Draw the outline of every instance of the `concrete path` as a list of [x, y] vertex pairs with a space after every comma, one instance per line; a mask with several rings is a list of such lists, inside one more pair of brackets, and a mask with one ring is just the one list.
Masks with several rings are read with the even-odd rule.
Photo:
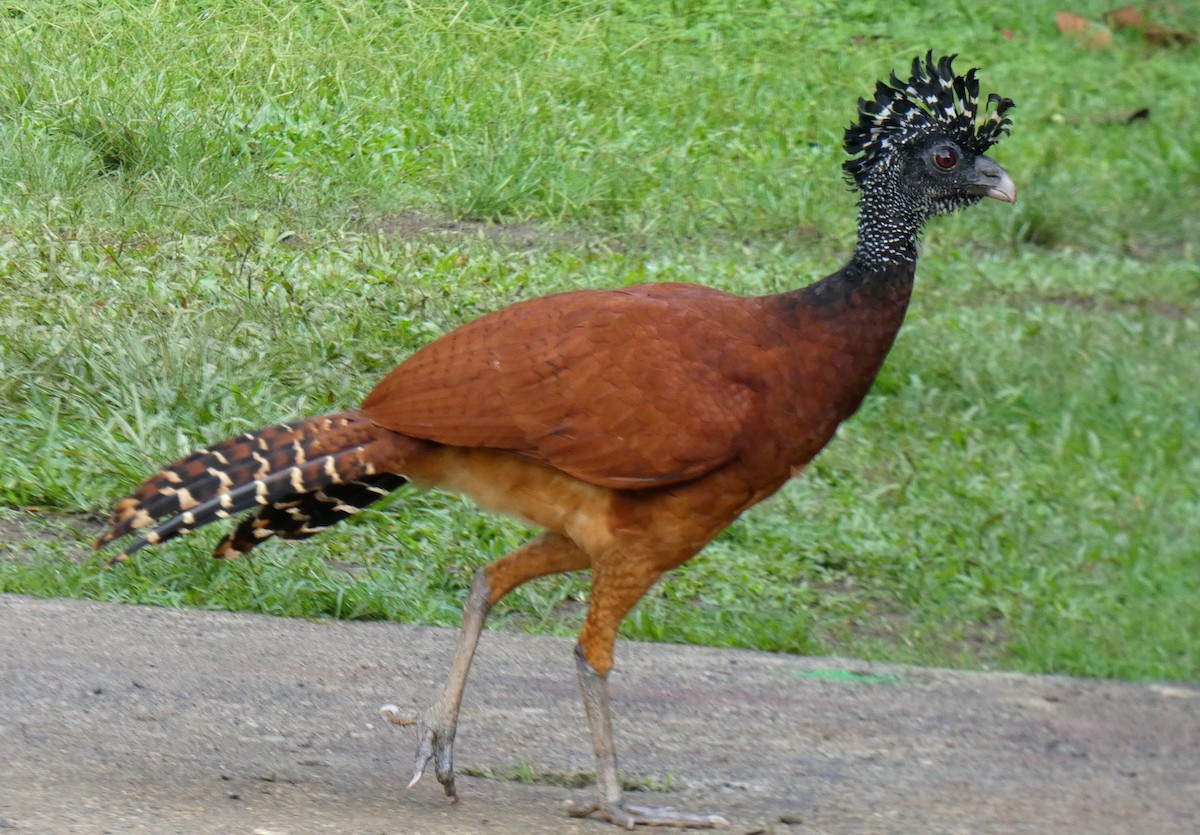
[[[381, 723], [375, 710], [384, 701], [421, 707], [437, 692], [455, 639], [448, 630], [375, 623], [327, 623], [0, 595], [0, 833], [243, 833], [247, 835], [509, 833], [604, 833], [612, 827], [563, 817], [560, 802], [592, 791], [564, 786], [592, 767], [568, 640], [486, 633], [465, 700], [456, 753], [459, 771], [531, 779], [460, 778], [461, 804], [449, 805], [432, 775], [410, 792], [403, 790], [414, 747], [411, 731]], [[726, 815], [738, 833], [1187, 833], [1200, 833], [1200, 689], [1183, 685], [1126, 683], [881, 666], [852, 661], [621, 642], [613, 685], [619, 754], [625, 776], [670, 790], [638, 799]]]

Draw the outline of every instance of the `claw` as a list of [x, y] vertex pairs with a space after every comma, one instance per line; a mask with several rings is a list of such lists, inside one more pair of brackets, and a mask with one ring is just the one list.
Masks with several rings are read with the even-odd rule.
[[413, 768], [413, 775], [409, 783], [408, 788], [415, 786], [420, 780], [433, 754], [433, 735], [430, 729], [422, 727], [420, 723], [415, 723], [418, 727], [418, 732], [420, 736], [420, 740]]

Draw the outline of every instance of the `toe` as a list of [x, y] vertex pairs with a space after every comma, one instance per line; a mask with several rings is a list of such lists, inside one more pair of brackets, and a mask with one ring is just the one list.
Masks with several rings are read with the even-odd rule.
[[648, 807], [598, 802], [583, 804], [568, 800], [562, 805], [571, 817], [587, 817], [595, 815], [606, 821], [631, 831], [638, 826], [708, 829], [726, 829], [730, 827], [729, 821], [720, 815], [702, 813], [698, 814], [681, 812], [669, 807]]
[[666, 826], [696, 828], [726, 829], [730, 827], [729, 821], [723, 817], [715, 814], [681, 812], [669, 807], [657, 807], [623, 806], [624, 811], [633, 817], [638, 824], [649, 826]]
[[454, 725], [440, 718], [436, 710], [425, 713], [403, 709], [391, 704], [382, 706], [379, 713], [392, 724], [416, 727], [418, 744], [411, 777], [406, 788], [411, 788], [419, 783], [432, 760], [436, 775], [446, 794], [456, 802], [458, 798], [453, 767], [453, 745], [455, 730]]
[[410, 726], [416, 724], [419, 719], [419, 715], [416, 711], [403, 709], [393, 704], [385, 704], [380, 709], [381, 716], [388, 721], [393, 724], [404, 726]]

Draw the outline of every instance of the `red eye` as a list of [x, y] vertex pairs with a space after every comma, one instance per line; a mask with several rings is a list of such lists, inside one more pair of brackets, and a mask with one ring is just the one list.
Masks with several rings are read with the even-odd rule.
[[941, 148], [934, 151], [933, 156], [936, 165], [940, 168], [946, 170], [952, 169], [957, 164], [957, 157], [953, 150], [949, 148]]

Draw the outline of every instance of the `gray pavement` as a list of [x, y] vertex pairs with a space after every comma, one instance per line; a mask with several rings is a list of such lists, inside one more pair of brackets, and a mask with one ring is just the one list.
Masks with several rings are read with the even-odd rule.
[[[332, 623], [0, 595], [0, 833], [245, 833], [251, 835], [322, 833], [598, 833], [618, 830], [598, 822], [568, 820], [558, 808], [563, 798], [589, 796], [592, 789], [563, 786], [592, 767], [568, 640], [500, 633], [485, 633], [465, 700], [456, 749], [459, 772], [526, 777], [528, 785], [496, 777], [460, 777], [461, 803], [449, 805], [431, 774], [413, 790], [403, 790], [414, 749], [412, 733], [378, 720], [380, 703], [422, 706], [436, 694], [453, 649], [453, 631], [380, 623]], [[1200, 688], [1181, 684], [1129, 683], [884, 666], [848, 660], [621, 642], [612, 684], [620, 761], [625, 776], [669, 790], [637, 799], [724, 814], [741, 833], [1200, 833]]]

